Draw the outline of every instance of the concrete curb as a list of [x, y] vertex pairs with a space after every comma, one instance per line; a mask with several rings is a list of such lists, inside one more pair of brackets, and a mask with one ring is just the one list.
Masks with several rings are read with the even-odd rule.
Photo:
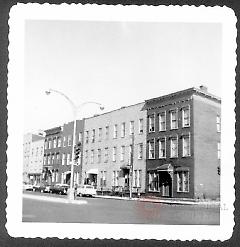
[[87, 201], [85, 200], [77, 200], [71, 201], [67, 199], [47, 196], [31, 195], [27, 194], [23, 194], [23, 198], [30, 199], [45, 201], [52, 202], [60, 203], [71, 204], [75, 204], [80, 205], [87, 204]]
[[109, 196], [105, 196], [97, 195], [94, 197], [99, 198], [107, 199], [122, 200], [134, 201], [147, 202], [157, 203], [170, 204], [187, 205], [198, 205], [215, 206], [220, 206], [220, 202], [218, 201], [195, 201], [177, 200], [157, 199], [145, 198], [134, 198], [130, 199], [129, 197], [123, 197]]

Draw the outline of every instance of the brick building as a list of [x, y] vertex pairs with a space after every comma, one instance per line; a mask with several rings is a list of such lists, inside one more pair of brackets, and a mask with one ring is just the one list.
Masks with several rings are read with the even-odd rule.
[[181, 198], [218, 198], [220, 195], [220, 177], [218, 173], [220, 165], [220, 132], [221, 102], [219, 98], [208, 93], [206, 87], [201, 86], [200, 89], [192, 88], [156, 98], [150, 99], [145, 101], [145, 105], [143, 109], [147, 111], [147, 146], [146, 150], [147, 154], [146, 167], [146, 190], [147, 194], [157, 196]]
[[[61, 159], [61, 164], [58, 168], [61, 178], [60, 182], [70, 184], [71, 170], [72, 147], [73, 143], [73, 122], [69, 122], [69, 123], [63, 125], [62, 132], [62, 138]], [[81, 148], [80, 157], [78, 161], [77, 161], [75, 166], [74, 167], [74, 184], [80, 184], [81, 177], [82, 159], [82, 150], [83, 146], [81, 145], [80, 150]], [[84, 120], [77, 120], [76, 125], [76, 143], [80, 143], [82, 144], [83, 136]]]
[[131, 161], [131, 153], [133, 150], [133, 169], [132, 167], [133, 179], [132, 183], [133, 187], [133, 193], [141, 192], [145, 192], [145, 153], [146, 134], [145, 130], [146, 120], [146, 111], [142, 111], [143, 103], [121, 108], [113, 111], [85, 119], [83, 151], [83, 170], [82, 168], [83, 183], [95, 185], [98, 191], [106, 192], [124, 190], [129, 191]]
[[63, 127], [60, 126], [46, 130], [45, 131], [44, 153], [43, 168], [43, 182], [50, 184], [57, 182], [59, 182], [60, 178], [59, 177], [59, 169], [61, 161], [61, 157], [60, 156], [61, 152], [62, 140], [62, 128]]

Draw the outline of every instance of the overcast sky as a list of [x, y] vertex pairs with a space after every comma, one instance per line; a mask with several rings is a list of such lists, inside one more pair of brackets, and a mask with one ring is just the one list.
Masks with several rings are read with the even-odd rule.
[[[27, 20], [25, 27], [25, 106], [24, 111], [25, 125], [24, 132], [55, 127], [72, 120], [72, 113], [68, 102], [62, 97], [56, 94], [46, 96], [44, 91], [51, 88], [64, 92], [77, 104], [87, 101], [97, 101], [103, 104], [106, 111], [141, 102], [147, 99], [195, 86], [206, 85], [211, 93], [221, 97], [221, 66], [222, 32], [220, 24], [180, 23], [105, 22], [87, 21], [59, 21]], [[95, 105], [87, 105], [79, 113], [79, 118], [91, 116], [95, 113], [101, 113]]]

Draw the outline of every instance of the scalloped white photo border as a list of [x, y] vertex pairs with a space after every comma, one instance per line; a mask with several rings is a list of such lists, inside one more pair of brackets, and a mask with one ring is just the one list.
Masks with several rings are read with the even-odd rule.
[[[8, 77], [8, 126], [7, 155], [8, 159], [7, 166], [7, 189], [8, 195], [6, 203], [7, 222], [6, 227], [9, 234], [14, 237], [22, 237], [31, 238], [40, 237], [77, 238], [92, 239], [96, 238], [133, 239], [200, 240], [225, 240], [231, 237], [234, 225], [234, 215], [235, 185], [234, 170], [235, 163], [234, 156], [235, 150], [234, 146], [235, 140], [235, 82], [236, 50], [237, 46], [236, 41], [237, 31], [234, 11], [226, 7], [165, 6], [141, 6], [103, 5], [89, 4], [85, 5], [77, 4], [64, 4], [58, 5], [42, 4], [18, 4], [11, 8], [9, 18], [9, 54]], [[22, 222], [22, 165], [23, 141], [24, 83], [24, 27], [25, 21], [30, 19], [47, 20], [80, 20], [156, 22], [217, 23], [222, 23], [222, 86], [222, 100], [221, 109], [222, 113], [221, 154], [221, 204], [225, 209], [220, 211], [220, 225], [169, 225], [113, 224], [61, 223], [32, 223]]]

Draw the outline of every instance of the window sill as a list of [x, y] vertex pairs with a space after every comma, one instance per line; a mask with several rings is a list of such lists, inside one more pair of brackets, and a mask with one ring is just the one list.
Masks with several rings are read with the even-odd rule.
[[192, 156], [190, 155], [186, 155], [182, 156], [182, 158], [187, 158]]
[[170, 159], [178, 158], [178, 156], [173, 156], [175, 157], [170, 157]]

